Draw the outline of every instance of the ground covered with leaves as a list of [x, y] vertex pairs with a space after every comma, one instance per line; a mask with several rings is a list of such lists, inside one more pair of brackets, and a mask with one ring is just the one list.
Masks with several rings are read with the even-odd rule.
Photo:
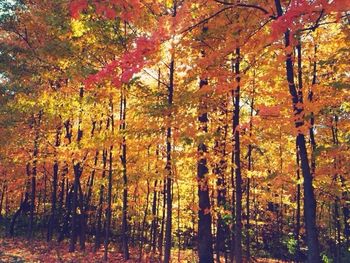
[[[72, 253], [68, 253], [68, 243], [63, 243], [59, 244], [56, 242], [48, 243], [41, 241], [33, 240], [35, 241], [30, 241], [20, 238], [0, 238], [0, 262], [43, 262], [47, 263], [56, 262], [72, 263], [87, 262], [103, 262], [103, 249], [93, 252], [92, 246], [88, 245], [84, 251], [79, 251]], [[115, 248], [111, 247], [109, 255], [110, 262], [125, 262], [122, 257], [122, 254], [116, 252]], [[131, 260], [127, 262], [136, 262], [136, 260]]]
[[[56, 262], [73, 263], [87, 262], [94, 263], [103, 262], [103, 247], [99, 251], [93, 252], [92, 244], [87, 244], [85, 251], [78, 251], [71, 253], [68, 252], [68, 243], [60, 243], [54, 242], [48, 243], [38, 240], [33, 240], [29, 241], [24, 238], [6, 238], [0, 237], [0, 263], [6, 262], [9, 263], [35, 263], [52, 263]], [[138, 262], [139, 255], [136, 250], [132, 250], [131, 260], [124, 261], [121, 253], [119, 253], [115, 247], [111, 247], [109, 254], [109, 262]], [[192, 251], [181, 251], [179, 260], [178, 251], [174, 250], [173, 261], [171, 262], [180, 262], [189, 263], [196, 262], [195, 253]], [[254, 262], [265, 263], [272, 263], [283, 262], [276, 260], [259, 258], [254, 260]], [[159, 262], [144, 255], [141, 260], [141, 262]]]

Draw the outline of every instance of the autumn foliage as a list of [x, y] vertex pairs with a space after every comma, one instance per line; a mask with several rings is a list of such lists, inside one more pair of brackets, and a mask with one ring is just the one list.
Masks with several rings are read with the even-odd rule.
[[22, 0], [0, 2], [0, 260], [22, 260], [44, 262], [124, 262], [275, 262], [350, 262], [350, 235], [350, 102], [350, 47], [350, 0], [291, 0], [236, 1], [206, 0], [104, 0]]

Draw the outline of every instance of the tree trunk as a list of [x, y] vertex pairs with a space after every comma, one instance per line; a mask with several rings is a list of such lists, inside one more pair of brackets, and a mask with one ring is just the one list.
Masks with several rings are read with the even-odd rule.
[[1, 195], [0, 204], [0, 219], [2, 218], [2, 214], [3, 202], [6, 190], [6, 181], [4, 181], [2, 187]]
[[[69, 248], [69, 252], [74, 252], [77, 239], [78, 231], [81, 227], [81, 223], [80, 216], [77, 212], [78, 204], [79, 206], [78, 194], [80, 183], [80, 178], [82, 174], [83, 170], [82, 164], [80, 160], [73, 160], [74, 181], [73, 185], [72, 200], [72, 215], [71, 232], [71, 236]], [[83, 87], [81, 87], [79, 91], [79, 96], [80, 110], [78, 122], [77, 137], [77, 141], [78, 147], [80, 147], [80, 143], [83, 135], [83, 131], [81, 130], [82, 114], [82, 101], [84, 93]]]
[[[227, 98], [225, 94], [223, 97], [219, 99], [219, 126], [217, 129], [217, 133], [218, 137], [215, 141], [214, 151], [215, 155], [219, 157], [219, 161], [215, 164], [214, 173], [217, 177], [217, 205], [220, 211], [225, 211], [226, 207], [226, 199], [227, 187], [225, 178], [227, 165], [226, 156], [226, 146], [227, 124]], [[216, 262], [220, 263], [220, 254], [223, 250], [226, 254], [226, 235], [229, 231], [228, 225], [226, 224], [219, 211], [217, 223], [216, 248]]]
[[82, 163], [78, 162], [73, 165], [74, 174], [74, 179], [72, 195], [72, 212], [71, 233], [71, 237], [69, 245], [69, 252], [74, 252], [77, 239], [78, 230], [79, 226], [79, 216], [77, 212], [78, 202], [78, 196], [79, 184], [81, 173], [81, 164]]
[[235, 261], [238, 263], [242, 263], [242, 181], [241, 172], [240, 149], [240, 133], [238, 127], [239, 127], [240, 111], [240, 48], [236, 48], [236, 54], [235, 71], [237, 87], [233, 92], [234, 98], [234, 107], [233, 122], [234, 146], [234, 154], [235, 176], [235, 191], [236, 195], [235, 219]]
[[[247, 178], [246, 199], [246, 210], [247, 214], [246, 229], [247, 230], [246, 237], [246, 259], [249, 263], [250, 259], [250, 192], [251, 178], [249, 177]], [[254, 100], [255, 90], [255, 86], [253, 86], [253, 91], [251, 103], [250, 108], [250, 115], [249, 132], [249, 136], [250, 140], [252, 139], [253, 123]], [[250, 173], [253, 169], [252, 151], [253, 149], [251, 142], [250, 142], [248, 146], [248, 170]]]
[[300, 257], [300, 235], [301, 221], [300, 216], [301, 218], [301, 196], [300, 177], [300, 162], [298, 146], [296, 144], [296, 152], [297, 178], [297, 186], [296, 201], [297, 205], [296, 212], [296, 218], [295, 233], [296, 243], [295, 260], [298, 262], [300, 262], [301, 258]]
[[146, 221], [148, 213], [149, 201], [150, 189], [149, 180], [147, 180], [147, 191], [146, 200], [146, 204], [144, 212], [144, 214], [142, 222], [141, 231], [140, 240], [139, 257], [139, 261], [141, 261], [142, 257], [143, 248], [145, 241], [146, 237], [144, 235], [145, 231]]
[[121, 149], [122, 153], [121, 158], [122, 165], [123, 185], [123, 193], [122, 228], [122, 238], [123, 256], [125, 260], [129, 260], [129, 248], [128, 241], [129, 237], [128, 214], [128, 188], [127, 165], [127, 149], [125, 133], [126, 129], [126, 98], [125, 89], [122, 89], [121, 94], [120, 115], [121, 123], [120, 128], [123, 134]]
[[110, 234], [111, 216], [111, 211], [112, 189], [112, 176], [113, 172], [112, 167], [113, 163], [112, 154], [113, 146], [110, 146], [109, 155], [109, 166], [108, 181], [107, 200], [106, 219], [105, 237], [104, 244], [104, 260], [107, 261], [108, 259], [108, 254], [109, 238]]
[[166, 199], [166, 180], [163, 180], [162, 185], [163, 183], [163, 187], [162, 194], [163, 192], [162, 200], [163, 198], [162, 211], [161, 226], [159, 240], [159, 248], [160, 256], [161, 258], [163, 254], [163, 250], [164, 232], [165, 221]]
[[[158, 180], [156, 179], [154, 183], [153, 197], [152, 204], [152, 213], [151, 232], [151, 240], [152, 252], [154, 255], [156, 251], [157, 233], [158, 222], [157, 213], [157, 186]], [[156, 172], [157, 174], [157, 169]]]
[[[199, 142], [198, 147], [197, 179], [198, 183], [198, 197], [199, 201], [198, 222], [198, 255], [200, 263], [210, 263], [214, 262], [213, 257], [213, 253], [212, 242], [213, 240], [211, 227], [212, 223], [211, 208], [210, 203], [209, 192], [208, 179], [207, 175], [208, 171], [206, 153], [207, 155], [207, 147], [204, 140]], [[203, 135], [207, 133], [208, 129], [207, 127], [208, 119], [207, 107], [205, 99], [206, 95], [200, 98], [199, 107], [199, 130]], [[208, 82], [205, 78], [200, 80], [199, 88], [201, 89], [208, 84]]]
[[[96, 252], [100, 247], [101, 245], [102, 221], [103, 202], [104, 190], [104, 186], [101, 182], [99, 193], [99, 200], [97, 214], [95, 240], [95, 244], [94, 248]], [[102, 176], [101, 180], [102, 182], [105, 178], [107, 162], [107, 150], [104, 149], [102, 155], [102, 161], [103, 165]]]
[[36, 194], [36, 185], [37, 167], [39, 148], [39, 135], [40, 137], [39, 131], [41, 120], [42, 115], [42, 111], [40, 110], [36, 121], [35, 116], [33, 116], [33, 125], [35, 132], [34, 146], [33, 153], [32, 171], [31, 176], [31, 191], [30, 212], [30, 219], [28, 235], [29, 233], [29, 239], [33, 238], [34, 224], [35, 200]]
[[[305, 135], [300, 131], [297, 136], [296, 140], [299, 150], [301, 164], [301, 168], [304, 180], [304, 213], [305, 221], [308, 252], [308, 262], [321, 262], [316, 221], [316, 200], [314, 195], [314, 191], [312, 183], [313, 179], [312, 173], [310, 169], [305, 140]], [[303, 107], [301, 106], [303, 102], [302, 97], [298, 95], [294, 80], [294, 72], [291, 52], [288, 52], [286, 59], [286, 75], [290, 93], [292, 97], [292, 102], [293, 110], [295, 113], [295, 119], [294, 123], [296, 128], [298, 129], [304, 125], [303, 116]], [[281, 5], [280, 0], [275, 0], [278, 17], [283, 16], [283, 11]], [[286, 48], [290, 46], [290, 32], [288, 28], [284, 34], [285, 44]], [[302, 91], [298, 91], [302, 94]]]
[[[47, 233], [47, 240], [48, 242], [52, 240], [52, 238], [53, 234], [56, 229], [56, 222], [57, 220], [55, 215], [56, 215], [57, 192], [58, 181], [58, 177], [59, 167], [57, 158], [55, 157], [53, 168], [52, 192], [51, 203], [52, 201], [51, 208], [51, 213], [48, 226]], [[56, 130], [56, 134], [55, 147], [59, 147], [60, 146], [61, 126], [58, 126]]]

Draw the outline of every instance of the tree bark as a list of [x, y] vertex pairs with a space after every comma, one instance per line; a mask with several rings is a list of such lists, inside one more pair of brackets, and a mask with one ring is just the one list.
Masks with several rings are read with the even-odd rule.
[[223, 250], [226, 254], [226, 234], [230, 232], [228, 226], [222, 217], [221, 211], [225, 211], [226, 207], [226, 195], [227, 191], [226, 178], [225, 179], [227, 165], [226, 156], [226, 147], [227, 123], [227, 98], [225, 94], [223, 97], [219, 98], [219, 126], [217, 129], [217, 137], [215, 141], [214, 152], [218, 159], [217, 163], [215, 164], [214, 173], [217, 177], [217, 204], [219, 211], [217, 223], [216, 246], [216, 261], [220, 263], [220, 254]]
[[[295, 120], [294, 122], [295, 126], [299, 131], [296, 140], [299, 150], [301, 164], [301, 168], [304, 180], [304, 213], [305, 221], [308, 252], [308, 262], [321, 262], [316, 221], [316, 200], [314, 195], [314, 191], [312, 183], [313, 179], [312, 173], [310, 169], [307, 151], [306, 147], [305, 136], [299, 129], [304, 125], [303, 114], [304, 111], [302, 105], [303, 101], [301, 96], [298, 95], [294, 80], [294, 72], [291, 52], [288, 52], [286, 59], [286, 75], [290, 93], [292, 97], [292, 104], [295, 115]], [[284, 34], [285, 46], [290, 47], [290, 32], [288, 28]], [[275, 0], [278, 17], [282, 16], [283, 12], [280, 0]]]
[[109, 166], [108, 181], [107, 196], [107, 200], [106, 219], [105, 235], [104, 244], [104, 260], [107, 261], [108, 259], [108, 250], [110, 234], [111, 216], [111, 208], [112, 192], [112, 188], [113, 160], [113, 156], [112, 152], [113, 150], [113, 146], [110, 146], [109, 153]]
[[[48, 242], [52, 240], [52, 238], [53, 234], [56, 229], [56, 220], [57, 222], [56, 215], [56, 209], [57, 197], [58, 177], [59, 167], [57, 157], [56, 155], [55, 158], [53, 168], [52, 192], [51, 202], [51, 213], [48, 226], [47, 233], [47, 240]], [[59, 125], [56, 130], [55, 148], [60, 146], [61, 126]]]
[[32, 172], [31, 175], [31, 186], [30, 217], [29, 230], [28, 232], [29, 236], [29, 240], [33, 238], [34, 224], [35, 203], [36, 191], [36, 186], [37, 166], [39, 150], [39, 138], [40, 134], [39, 131], [42, 115], [42, 110], [40, 110], [36, 121], [35, 116], [33, 116], [33, 125], [35, 132], [34, 144], [33, 153]]
[[234, 109], [233, 122], [234, 146], [234, 154], [235, 176], [235, 188], [236, 198], [235, 216], [235, 261], [238, 263], [242, 263], [242, 179], [241, 172], [240, 149], [240, 133], [238, 127], [239, 127], [240, 111], [240, 48], [236, 48], [236, 54], [235, 71], [237, 87], [233, 92], [234, 98]]
[[300, 252], [300, 240], [301, 216], [301, 196], [300, 177], [300, 162], [298, 146], [296, 144], [296, 162], [297, 168], [296, 172], [297, 174], [297, 183], [296, 202], [297, 207], [296, 210], [296, 216], [295, 233], [296, 243], [295, 260], [300, 263]]
[[[201, 140], [198, 145], [198, 156], [197, 171], [198, 191], [199, 207], [198, 216], [198, 255], [200, 263], [210, 263], [214, 262], [213, 257], [213, 249], [212, 244], [213, 240], [211, 227], [212, 223], [211, 208], [209, 194], [208, 178], [207, 175], [208, 171], [206, 153], [207, 155], [207, 147], [205, 143], [204, 138], [202, 142]], [[199, 104], [199, 128], [200, 132], [204, 135], [207, 133], [208, 129], [207, 127], [208, 119], [207, 107], [205, 99], [206, 96], [201, 96]], [[199, 89], [201, 89], [205, 86], [208, 85], [208, 81], [205, 79], [200, 79]]]
[[[249, 177], [247, 178], [246, 199], [246, 212], [247, 216], [246, 227], [247, 232], [246, 235], [246, 259], [249, 263], [250, 259], [250, 242], [251, 244], [250, 237], [250, 192], [251, 178]], [[250, 113], [249, 132], [249, 136], [250, 140], [252, 139], [253, 125], [253, 120], [254, 102], [255, 96], [254, 98], [255, 92], [255, 88], [253, 85], [253, 91], [251, 103], [250, 108]], [[252, 154], [253, 146], [250, 141], [248, 148], [248, 170], [249, 172], [253, 170], [253, 165]]]
[[[170, 262], [171, 245], [172, 221], [172, 169], [171, 158], [172, 144], [171, 139], [172, 141], [172, 128], [170, 123], [167, 129], [166, 142], [166, 170], [167, 174], [166, 183], [166, 211], [165, 234], [164, 258], [164, 262], [166, 263]], [[168, 89], [168, 101], [169, 113], [172, 109], [174, 86], [174, 59], [172, 58], [170, 65], [170, 73]], [[169, 124], [172, 117], [170, 112], [169, 115]]]
[[[102, 217], [104, 194], [104, 185], [102, 184], [100, 185], [99, 194], [99, 200], [97, 212], [97, 218], [95, 234], [95, 241], [94, 250], [96, 251], [100, 248], [101, 244], [102, 223]], [[107, 150], [104, 149], [102, 153], [102, 164], [103, 162], [102, 169], [102, 182], [105, 178], [107, 162]]]
[[[72, 213], [71, 232], [71, 236], [69, 246], [69, 252], [74, 252], [78, 234], [78, 230], [80, 230], [81, 226], [80, 221], [79, 217], [81, 216], [77, 212], [78, 204], [79, 206], [78, 194], [80, 183], [80, 178], [82, 174], [83, 170], [82, 163], [80, 160], [73, 160], [74, 181], [73, 185], [72, 198]], [[80, 109], [78, 123], [77, 135], [77, 139], [76, 139], [78, 147], [80, 147], [80, 143], [83, 135], [83, 131], [81, 130], [82, 114], [82, 101], [84, 94], [84, 90], [82, 86], [79, 91], [79, 97]], [[83, 202], [83, 200], [80, 201]]]

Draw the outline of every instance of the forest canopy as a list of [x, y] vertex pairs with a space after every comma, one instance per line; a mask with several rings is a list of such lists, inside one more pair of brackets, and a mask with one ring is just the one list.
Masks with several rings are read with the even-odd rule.
[[[15, 248], [23, 262], [101, 262], [201, 262], [350, 262], [350, 0], [99, 0], [0, 0], [0, 261]], [[56, 249], [57, 257], [51, 257], [45, 248]], [[25, 256], [30, 249], [38, 249], [31, 258]]]

